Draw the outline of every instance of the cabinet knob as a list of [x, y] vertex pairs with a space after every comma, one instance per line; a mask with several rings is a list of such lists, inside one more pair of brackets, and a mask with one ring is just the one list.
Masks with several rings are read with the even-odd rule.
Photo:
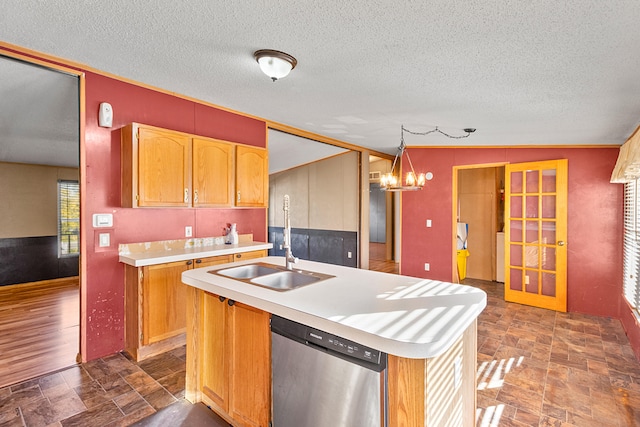
[[219, 296], [219, 300], [220, 302], [224, 302], [226, 299], [225, 297], [221, 296]]
[[242, 256], [242, 254], [236, 254], [236, 258], [241, 258]]
[[201, 259], [197, 259], [195, 262], [198, 264], [202, 263], [202, 260]]
[[186, 263], [186, 265], [191, 265], [194, 263], [190, 260], [189, 259]]
[[233, 306], [235, 303], [235, 301], [230, 299], [227, 302], [229, 306]]
[[564, 246], [565, 244], [565, 242], [563, 241], [558, 241], [558, 246]]

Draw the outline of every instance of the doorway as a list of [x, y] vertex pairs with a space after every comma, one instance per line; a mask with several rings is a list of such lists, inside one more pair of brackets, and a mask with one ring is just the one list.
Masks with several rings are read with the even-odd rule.
[[462, 254], [456, 258], [456, 267], [460, 281], [466, 278], [490, 281], [497, 281], [502, 278], [501, 272], [504, 268], [501, 237], [504, 227], [504, 196], [505, 168], [503, 164], [491, 164], [456, 167], [454, 172], [457, 182], [456, 194], [453, 195], [456, 202], [456, 221], [459, 228], [466, 231], [466, 237], [463, 232], [456, 234], [456, 248], [461, 249], [461, 239], [469, 255]]
[[[19, 364], [4, 360], [11, 366], [12, 382], [17, 382], [75, 364], [80, 350], [80, 325], [79, 204], [82, 81], [77, 72], [3, 51], [0, 56], [0, 116], [3, 121], [0, 134], [0, 192], [8, 202], [0, 207], [0, 213], [4, 219], [0, 228], [0, 249], [2, 253], [0, 271], [0, 291], [4, 296], [2, 309], [13, 303], [11, 322], [23, 325], [12, 344], [12, 353], [21, 355]], [[52, 307], [50, 315], [38, 323], [36, 313], [25, 309], [33, 298], [37, 307]], [[55, 361], [57, 365], [42, 362], [37, 355], [43, 342], [47, 342], [47, 362]], [[18, 294], [23, 295], [18, 301], [7, 297]], [[66, 350], [52, 350], [61, 346]], [[9, 352], [0, 352], [7, 357]]]

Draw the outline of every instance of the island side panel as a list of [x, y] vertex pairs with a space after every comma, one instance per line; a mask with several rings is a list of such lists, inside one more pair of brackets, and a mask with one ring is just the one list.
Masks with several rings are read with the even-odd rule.
[[445, 425], [473, 426], [475, 422], [476, 396], [476, 331], [477, 325], [475, 319], [457, 341], [443, 354], [431, 359], [410, 359], [389, 355], [388, 379], [389, 401], [389, 425], [393, 427], [408, 426], [419, 426], [435, 427]]
[[187, 320], [186, 327], [187, 332], [186, 349], [186, 366], [185, 389], [185, 399], [192, 403], [197, 403], [202, 400], [200, 376], [201, 372], [200, 368], [202, 357], [200, 353], [200, 346], [203, 317], [203, 309], [201, 301], [203, 296], [203, 292], [191, 286], [187, 286], [186, 299], [187, 310], [186, 315]]

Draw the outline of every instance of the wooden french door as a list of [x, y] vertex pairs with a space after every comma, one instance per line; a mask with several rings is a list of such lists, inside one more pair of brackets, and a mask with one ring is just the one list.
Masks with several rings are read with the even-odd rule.
[[567, 225], [567, 188], [568, 160], [563, 159], [528, 163], [510, 164], [505, 166], [505, 287], [505, 300], [533, 306], [566, 312], [567, 306], [566, 265], [567, 251], [566, 247]]

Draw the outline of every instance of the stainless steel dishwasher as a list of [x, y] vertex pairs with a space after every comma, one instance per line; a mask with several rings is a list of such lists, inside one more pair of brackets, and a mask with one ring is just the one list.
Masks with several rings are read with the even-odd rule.
[[331, 334], [273, 315], [271, 323], [272, 342], [273, 427], [330, 427], [387, 426], [386, 374], [387, 354]]

